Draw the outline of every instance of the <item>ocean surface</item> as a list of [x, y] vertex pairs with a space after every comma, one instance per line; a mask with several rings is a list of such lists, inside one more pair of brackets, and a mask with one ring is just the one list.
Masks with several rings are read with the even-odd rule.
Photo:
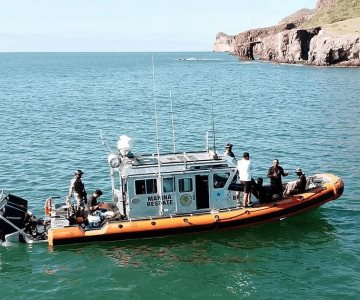
[[[205, 133], [215, 125], [217, 149], [222, 152], [226, 143], [234, 144], [233, 152], [240, 157], [244, 151], [249, 151], [254, 166], [253, 177], [265, 177], [273, 159], [277, 158], [285, 170], [293, 172], [300, 166], [306, 174], [329, 172], [342, 177], [345, 182], [345, 192], [341, 198], [309, 213], [276, 222], [240, 230], [215, 232], [149, 240], [116, 242], [61, 246], [49, 249], [47, 245], [1, 244], [0, 249], [0, 299], [284, 299], [359, 299], [360, 295], [360, 161], [360, 68], [325, 68], [255, 62], [243, 62], [227, 54], [201, 52], [191, 53], [0, 53], [0, 188], [28, 200], [31, 211], [38, 217], [44, 216], [43, 205], [48, 196], [65, 196], [74, 171], [81, 168], [85, 173], [83, 179], [88, 193], [99, 188], [104, 191], [103, 200], [110, 200], [111, 190], [106, 148], [100, 141], [100, 129], [108, 147], [115, 150], [118, 137], [124, 133], [134, 139], [134, 153], [156, 153], [155, 118], [157, 114], [160, 152], [173, 151], [173, 115], [177, 151], [205, 150]], [[153, 82], [152, 56], [154, 60], [155, 78]], [[295, 179], [294, 173], [288, 179]]]

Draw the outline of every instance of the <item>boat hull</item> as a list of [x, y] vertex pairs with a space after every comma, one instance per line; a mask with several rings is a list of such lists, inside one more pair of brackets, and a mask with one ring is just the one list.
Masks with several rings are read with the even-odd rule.
[[105, 223], [101, 228], [95, 229], [85, 230], [80, 226], [72, 226], [61, 228], [54, 228], [49, 230], [48, 235], [48, 242], [50, 246], [75, 243], [83, 243], [97, 241], [108, 241], [132, 239], [140, 239], [176, 235], [186, 233], [239, 228], [282, 219], [308, 211], [320, 206], [327, 202], [337, 199], [343, 193], [344, 187], [344, 183], [340, 178], [330, 174], [321, 174], [316, 176], [321, 176], [327, 179], [323, 185], [307, 191], [304, 193], [285, 198], [279, 201], [272, 203], [259, 205], [249, 208], [232, 208], [220, 210], [210, 210], [195, 213], [143, 219], [118, 221]]

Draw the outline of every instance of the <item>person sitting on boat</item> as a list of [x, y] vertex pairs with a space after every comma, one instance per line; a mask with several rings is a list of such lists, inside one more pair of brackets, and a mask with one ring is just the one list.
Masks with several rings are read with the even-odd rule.
[[282, 198], [283, 191], [282, 182], [282, 176], [288, 176], [289, 174], [288, 172], [284, 172], [284, 169], [279, 165], [279, 161], [280, 160], [277, 159], [273, 160], [273, 166], [269, 168], [267, 175], [268, 178], [270, 178], [270, 185], [273, 197], [275, 198], [275, 197], [279, 199]]
[[297, 194], [298, 193], [301, 193], [305, 191], [306, 187], [306, 178], [305, 173], [303, 173], [301, 168], [297, 168], [295, 172], [297, 174], [298, 178], [296, 189]]
[[103, 194], [101, 190], [98, 189], [93, 192], [93, 194], [89, 197], [88, 202], [88, 208], [90, 213], [91, 213], [99, 209], [102, 203], [98, 202], [98, 198]]
[[71, 198], [73, 195], [77, 203], [76, 211], [77, 210], [84, 209], [87, 202], [87, 195], [84, 184], [81, 179], [83, 172], [82, 170], [78, 170], [74, 173], [74, 177], [71, 181], [69, 189], [69, 193], [67, 197], [66, 198], [66, 202], [69, 207], [71, 204]]
[[293, 182], [289, 182], [286, 187], [286, 189], [284, 193], [284, 195], [293, 195], [297, 194], [302, 193], [305, 191], [306, 187], [306, 177], [301, 168], [297, 168], [295, 172], [298, 177], [298, 179], [297, 180]]
[[224, 156], [231, 156], [229, 157], [235, 158], [235, 156], [233, 152], [232, 153], [232, 149], [233, 145], [229, 143], [225, 146], [225, 149]]

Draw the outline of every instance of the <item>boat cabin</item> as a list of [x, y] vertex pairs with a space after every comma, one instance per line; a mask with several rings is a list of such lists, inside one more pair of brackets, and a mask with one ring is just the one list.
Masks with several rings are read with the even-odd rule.
[[194, 213], [198, 211], [222, 209], [237, 206], [237, 191], [228, 189], [237, 180], [236, 160], [227, 156], [219, 157], [212, 151], [141, 155], [134, 155], [131, 151], [131, 146], [126, 147], [119, 141], [118, 147], [120, 151], [119, 154], [110, 154], [108, 159], [111, 171], [113, 199], [122, 214], [129, 218], [143, 218], [165, 216], [187, 213]]

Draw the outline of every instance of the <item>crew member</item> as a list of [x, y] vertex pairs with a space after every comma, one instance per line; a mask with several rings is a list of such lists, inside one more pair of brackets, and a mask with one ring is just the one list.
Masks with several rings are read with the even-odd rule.
[[282, 176], [286, 176], [290, 173], [284, 171], [284, 169], [279, 165], [279, 161], [280, 160], [276, 159], [274, 160], [273, 161], [273, 166], [269, 168], [267, 175], [268, 178], [270, 178], [270, 186], [273, 196], [277, 195], [275, 196], [278, 198], [282, 198], [283, 191], [282, 182]]
[[248, 152], [244, 152], [243, 154], [243, 158], [238, 162], [237, 167], [237, 168], [239, 172], [240, 181], [244, 188], [243, 195], [243, 207], [247, 207], [251, 206], [252, 203], [250, 202], [251, 198], [251, 169], [252, 169], [251, 165], [250, 156]]
[[233, 152], [232, 153], [232, 149], [233, 145], [229, 143], [225, 146], [225, 150], [224, 154], [225, 156], [229, 156], [233, 158], [235, 158], [235, 156]]
[[82, 170], [78, 170], [74, 173], [74, 177], [71, 181], [69, 189], [69, 193], [66, 201], [69, 207], [71, 202], [71, 197], [74, 196], [77, 206], [77, 210], [84, 209], [87, 202], [87, 198], [86, 200], [87, 195], [84, 184], [83, 183], [81, 179], [83, 172]]
[[103, 194], [101, 190], [97, 189], [97, 190], [93, 192], [93, 194], [89, 197], [88, 202], [88, 208], [90, 213], [95, 211], [96, 210], [100, 208], [100, 202], [98, 202], [98, 198]]
[[295, 172], [298, 177], [298, 180], [297, 180], [295, 189], [291, 192], [294, 193], [303, 193], [305, 191], [306, 187], [306, 177], [304, 173], [303, 174], [302, 169], [298, 168]]

